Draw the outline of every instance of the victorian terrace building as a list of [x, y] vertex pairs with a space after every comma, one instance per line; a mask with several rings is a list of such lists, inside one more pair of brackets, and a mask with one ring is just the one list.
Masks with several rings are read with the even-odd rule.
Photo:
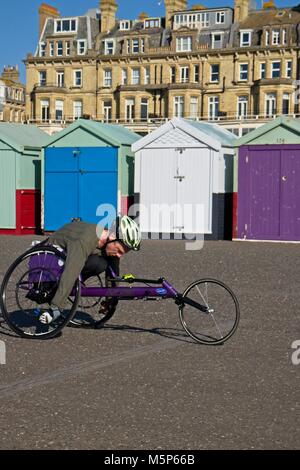
[[44, 4], [40, 7], [40, 38], [36, 53], [28, 56], [25, 62], [27, 70], [27, 100], [26, 111], [27, 119], [34, 122], [68, 122], [82, 116], [93, 119], [110, 122], [133, 123], [133, 128], [136, 123], [181, 117], [196, 119], [233, 121], [249, 119], [272, 118], [276, 115], [298, 113], [297, 90], [300, 22], [300, 7], [278, 9], [271, 3], [265, 4], [263, 10], [258, 11], [250, 0], [235, 0], [234, 9], [228, 7], [212, 8], [196, 5], [187, 10], [187, 0], [165, 0], [166, 17], [151, 18], [144, 12], [136, 19], [116, 19], [117, 7], [115, 0], [100, 0], [100, 10], [91, 10], [81, 17], [61, 18], [57, 10]]

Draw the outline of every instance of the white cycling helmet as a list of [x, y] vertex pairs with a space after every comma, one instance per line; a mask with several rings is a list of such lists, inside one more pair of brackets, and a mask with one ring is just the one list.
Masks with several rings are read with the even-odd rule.
[[119, 230], [119, 236], [124, 244], [131, 249], [135, 251], [139, 250], [142, 238], [140, 230], [138, 226], [134, 220], [127, 216], [123, 216], [120, 221]]

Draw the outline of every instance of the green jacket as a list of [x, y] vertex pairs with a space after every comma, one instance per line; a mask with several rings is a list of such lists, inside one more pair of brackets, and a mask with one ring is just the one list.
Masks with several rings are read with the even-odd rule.
[[[50, 243], [57, 244], [66, 250], [68, 245], [70, 246], [70, 243], [74, 242], [74, 244], [80, 242], [81, 246], [85, 253], [87, 257], [92, 254], [100, 254], [99, 239], [103, 230], [101, 226], [80, 221], [76, 221], [65, 225], [53, 234], [49, 238]], [[99, 238], [97, 235], [98, 232]]]

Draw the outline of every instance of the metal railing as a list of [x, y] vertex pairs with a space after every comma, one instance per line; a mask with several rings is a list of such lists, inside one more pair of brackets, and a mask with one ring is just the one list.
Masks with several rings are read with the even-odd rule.
[[[206, 121], [214, 123], [226, 123], [233, 122], [237, 124], [248, 123], [260, 121], [271, 121], [282, 115], [280, 114], [275, 114], [271, 116], [267, 116], [264, 114], [259, 114], [243, 116], [238, 116], [235, 114], [211, 117], [208, 115], [198, 116], [184, 115], [179, 117], [195, 121]], [[160, 125], [165, 123], [176, 116], [168, 117], [151, 117], [143, 119], [141, 118], [118, 118], [107, 120], [91, 115], [87, 119], [95, 120], [99, 122], [124, 125], [129, 124], [153, 124]], [[29, 123], [38, 124], [58, 124], [65, 125], [73, 122], [80, 117], [68, 116], [64, 116], [62, 119], [58, 120], [54, 118], [44, 119], [40, 117], [35, 118], [35, 119], [27, 117], [26, 121]], [[291, 114], [286, 114], [285, 117], [296, 118], [300, 118], [300, 113], [295, 113]]]

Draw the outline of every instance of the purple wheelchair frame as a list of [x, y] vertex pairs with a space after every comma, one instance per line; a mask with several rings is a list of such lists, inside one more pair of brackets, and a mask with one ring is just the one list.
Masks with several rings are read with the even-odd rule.
[[143, 287], [105, 287], [101, 288], [95, 287], [86, 287], [81, 283], [81, 297], [112, 297], [117, 298], [120, 300], [139, 300], [147, 298], [168, 299], [177, 299], [181, 295], [163, 278], [156, 280], [142, 279], [134, 278], [134, 277], [126, 279], [126, 276], [122, 278], [118, 278], [110, 266], [111, 277], [107, 281], [131, 284], [137, 283], [154, 284], [160, 285], [160, 287], [153, 287], [147, 286]]
[[[148, 286], [142, 287], [105, 287], [101, 288], [95, 287], [86, 287], [81, 284], [81, 297], [111, 297], [120, 300], [150, 300], [173, 299], [178, 306], [183, 306], [187, 304], [196, 308], [205, 314], [209, 314], [209, 310], [207, 306], [202, 305], [178, 292], [174, 287], [163, 278], [160, 278], [156, 280], [137, 278], [133, 277], [128, 279], [126, 275], [122, 278], [118, 278], [110, 266], [109, 269], [112, 277], [107, 280], [113, 282], [133, 284], [138, 283], [153, 284], [161, 287], [152, 287]], [[73, 291], [71, 295], [74, 295]]]

